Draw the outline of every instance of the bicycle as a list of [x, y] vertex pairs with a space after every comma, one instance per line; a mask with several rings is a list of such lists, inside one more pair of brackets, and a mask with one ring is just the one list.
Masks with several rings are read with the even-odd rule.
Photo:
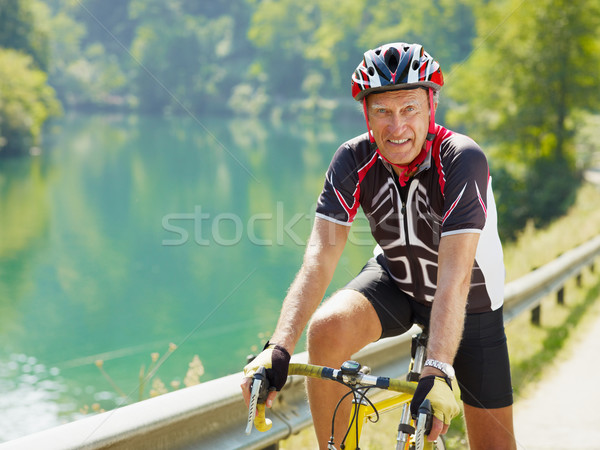
[[[402, 406], [402, 411], [396, 441], [396, 450], [445, 450], [444, 439], [440, 436], [436, 442], [428, 442], [426, 438], [431, 426], [432, 416], [430, 401], [426, 399], [421, 406], [416, 420], [411, 419], [410, 406], [426, 356], [427, 335], [424, 331], [412, 337], [411, 357], [406, 380], [370, 375], [370, 369], [355, 361], [345, 361], [339, 369], [308, 364], [291, 363], [287, 375], [298, 375], [336, 381], [349, 387], [350, 391], [339, 400], [338, 405], [349, 395], [353, 395], [353, 406], [345, 435], [340, 444], [340, 449], [358, 449], [363, 427], [367, 422], [377, 422], [380, 414]], [[250, 434], [253, 425], [260, 431], [266, 431], [271, 428], [271, 421], [265, 417], [265, 402], [268, 390], [265, 367], [260, 367], [253, 377], [246, 434]], [[373, 388], [397, 392], [391, 397], [373, 402], [366, 394]], [[336, 450], [332, 431], [328, 449]], [[337, 411], [337, 407], [332, 419], [332, 429]]]

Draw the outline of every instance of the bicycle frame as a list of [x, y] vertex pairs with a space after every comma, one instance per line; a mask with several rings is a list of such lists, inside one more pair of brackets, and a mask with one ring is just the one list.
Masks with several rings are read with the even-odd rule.
[[[410, 416], [409, 410], [413, 395], [411, 393], [399, 392], [390, 397], [370, 403], [363, 400], [360, 405], [356, 406], [356, 400], [353, 401], [355, 407], [351, 411], [349, 419], [349, 429], [353, 428], [346, 437], [345, 444], [345, 448], [353, 450], [359, 448], [358, 444], [360, 441], [364, 424], [368, 421], [372, 423], [379, 413], [385, 413], [389, 411], [403, 407], [403, 410], [401, 422], [408, 426], [414, 426], [414, 422]], [[413, 336], [411, 355], [412, 356], [407, 377], [408, 381], [417, 382], [425, 359], [425, 351], [427, 343], [427, 338], [425, 333]], [[401, 443], [401, 433], [399, 430], [398, 439], [397, 450], [409, 450], [414, 442], [414, 434], [403, 434]], [[424, 450], [434, 450], [437, 444], [425, 440], [423, 447]]]
[[[403, 413], [408, 415], [403, 418], [411, 424], [415, 425], [408, 412], [412, 398], [412, 394], [406, 393], [397, 393], [390, 397], [372, 403], [362, 402], [358, 408], [355, 415], [354, 411], [351, 412], [348, 425], [354, 429], [348, 433], [345, 442], [345, 448], [349, 450], [354, 450], [358, 448], [364, 425], [368, 422], [372, 422], [377, 415], [377, 413], [382, 414], [403, 407]], [[401, 447], [397, 447], [397, 450], [409, 450], [413, 444], [413, 436], [407, 436], [407, 440]], [[435, 450], [435, 443], [427, 441], [423, 442], [423, 450]]]
[[[412, 399], [412, 394], [404, 393], [398, 393], [389, 398], [383, 399], [372, 404], [373, 405], [363, 402], [359, 407], [354, 418], [354, 410], [351, 414], [349, 421], [349, 426], [357, 427], [357, 433], [350, 432], [347, 437], [345, 443], [345, 447], [348, 449], [355, 449], [359, 447], [356, 438], [358, 434], [358, 440], [359, 442], [362, 433], [363, 425], [374, 418], [377, 413], [384, 413], [408, 404]], [[405, 448], [408, 449], [408, 442]], [[353, 423], [354, 419], [357, 423]]]

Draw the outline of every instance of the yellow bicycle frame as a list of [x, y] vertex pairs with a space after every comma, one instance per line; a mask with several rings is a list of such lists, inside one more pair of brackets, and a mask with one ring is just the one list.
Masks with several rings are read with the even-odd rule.
[[[368, 421], [372, 421], [376, 416], [376, 412], [383, 413], [401, 407], [412, 400], [413, 395], [406, 393], [399, 393], [392, 396], [370, 404], [366, 402], [360, 405], [354, 419], [356, 423], [353, 422], [354, 409], [352, 410], [349, 421], [349, 425], [351, 429], [346, 438], [345, 444], [345, 448], [349, 450], [354, 450], [358, 448], [357, 441], [357, 435], [360, 442], [363, 426]], [[424, 449], [431, 450], [435, 449], [434, 443], [426, 441], [424, 444]], [[410, 443], [408, 442], [403, 450], [409, 450]], [[355, 427], [359, 427], [357, 432]]]

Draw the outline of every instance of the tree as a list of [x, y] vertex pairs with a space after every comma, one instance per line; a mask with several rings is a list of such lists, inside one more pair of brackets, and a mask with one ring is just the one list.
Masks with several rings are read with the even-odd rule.
[[34, 0], [0, 0], [0, 47], [6, 48], [10, 48], [21, 51], [32, 56], [35, 65], [42, 70], [46, 70], [48, 65], [49, 52], [47, 32], [40, 23], [42, 21], [36, 21], [36, 15], [41, 14], [45, 16], [46, 6]]
[[600, 80], [594, 68], [600, 67], [600, 7], [597, 1], [542, 0], [535, 2], [522, 2], [518, 0], [506, 0], [502, 2], [490, 2], [477, 9], [479, 38], [474, 45], [477, 49], [469, 60], [462, 66], [455, 68], [449, 93], [461, 105], [450, 116], [454, 124], [467, 124], [469, 131], [500, 146], [504, 156], [510, 154], [515, 160], [531, 160], [543, 155], [565, 157], [570, 153], [569, 144], [575, 124], [568, 120], [580, 108], [598, 108], [600, 104]]
[[[459, 105], [450, 112], [448, 118], [451, 125], [465, 128], [479, 141], [493, 148], [493, 158], [496, 165], [504, 168], [505, 185], [500, 187], [500, 197], [517, 199], [518, 204], [504, 205], [507, 215], [501, 219], [507, 224], [521, 223], [529, 217], [538, 225], [543, 225], [564, 212], [571, 203], [579, 179], [575, 169], [573, 137], [577, 125], [576, 114], [582, 109], [597, 109], [600, 105], [600, 81], [594, 68], [600, 67], [600, 6], [596, 0], [541, 0], [537, 2], [523, 2], [518, 0], [485, 3], [476, 8], [478, 34], [473, 55], [464, 65], [455, 68], [448, 92]], [[523, 186], [519, 195], [501, 193], [515, 186]]]
[[31, 148], [40, 144], [42, 127], [45, 121], [50, 117], [59, 114], [60, 106], [55, 97], [53, 89], [47, 85], [45, 73], [35, 67], [32, 57], [11, 49], [0, 49], [0, 156], [6, 156], [22, 154], [28, 152]]
[[243, 50], [243, 44], [235, 40], [240, 36], [237, 30], [239, 15], [229, 14], [227, 10], [243, 4], [241, 0], [232, 1], [217, 17], [213, 8], [208, 8], [213, 17], [208, 17], [194, 9], [194, 14], [187, 12], [184, 3], [176, 0], [165, 1], [151, 0], [132, 0], [130, 6], [130, 17], [138, 23], [131, 49], [134, 60], [135, 84], [141, 109], [147, 111], [179, 111], [183, 108], [197, 112], [225, 110], [229, 96], [234, 87], [244, 78], [251, 56]]
[[269, 90], [271, 94], [290, 97], [301, 97], [306, 95], [300, 88], [305, 81], [320, 78], [325, 81], [318, 94], [328, 97], [349, 98], [351, 73], [357, 66], [364, 51], [388, 42], [404, 41], [422, 43], [441, 63], [445, 70], [451, 63], [466, 57], [471, 49], [471, 40], [474, 34], [474, 19], [470, 5], [473, 0], [404, 0], [400, 3], [396, 0], [343, 0], [336, 2], [325, 0], [309, 0], [301, 2], [290, 0], [252, 0], [254, 10], [248, 35], [250, 40], [259, 50], [258, 58], [262, 68], [269, 78]]

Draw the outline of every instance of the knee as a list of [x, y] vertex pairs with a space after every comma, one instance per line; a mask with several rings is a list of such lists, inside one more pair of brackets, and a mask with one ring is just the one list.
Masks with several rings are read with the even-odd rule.
[[309, 352], [317, 349], [338, 348], [344, 343], [342, 337], [344, 324], [340, 319], [340, 315], [334, 311], [330, 311], [330, 308], [320, 308], [314, 314], [309, 323], [307, 330], [307, 343]]
[[319, 359], [333, 357], [347, 359], [354, 353], [369, 343], [378, 339], [381, 333], [381, 328], [375, 311], [367, 300], [353, 292], [339, 291], [319, 308], [312, 317], [307, 330], [307, 343], [310, 358], [319, 356]]

